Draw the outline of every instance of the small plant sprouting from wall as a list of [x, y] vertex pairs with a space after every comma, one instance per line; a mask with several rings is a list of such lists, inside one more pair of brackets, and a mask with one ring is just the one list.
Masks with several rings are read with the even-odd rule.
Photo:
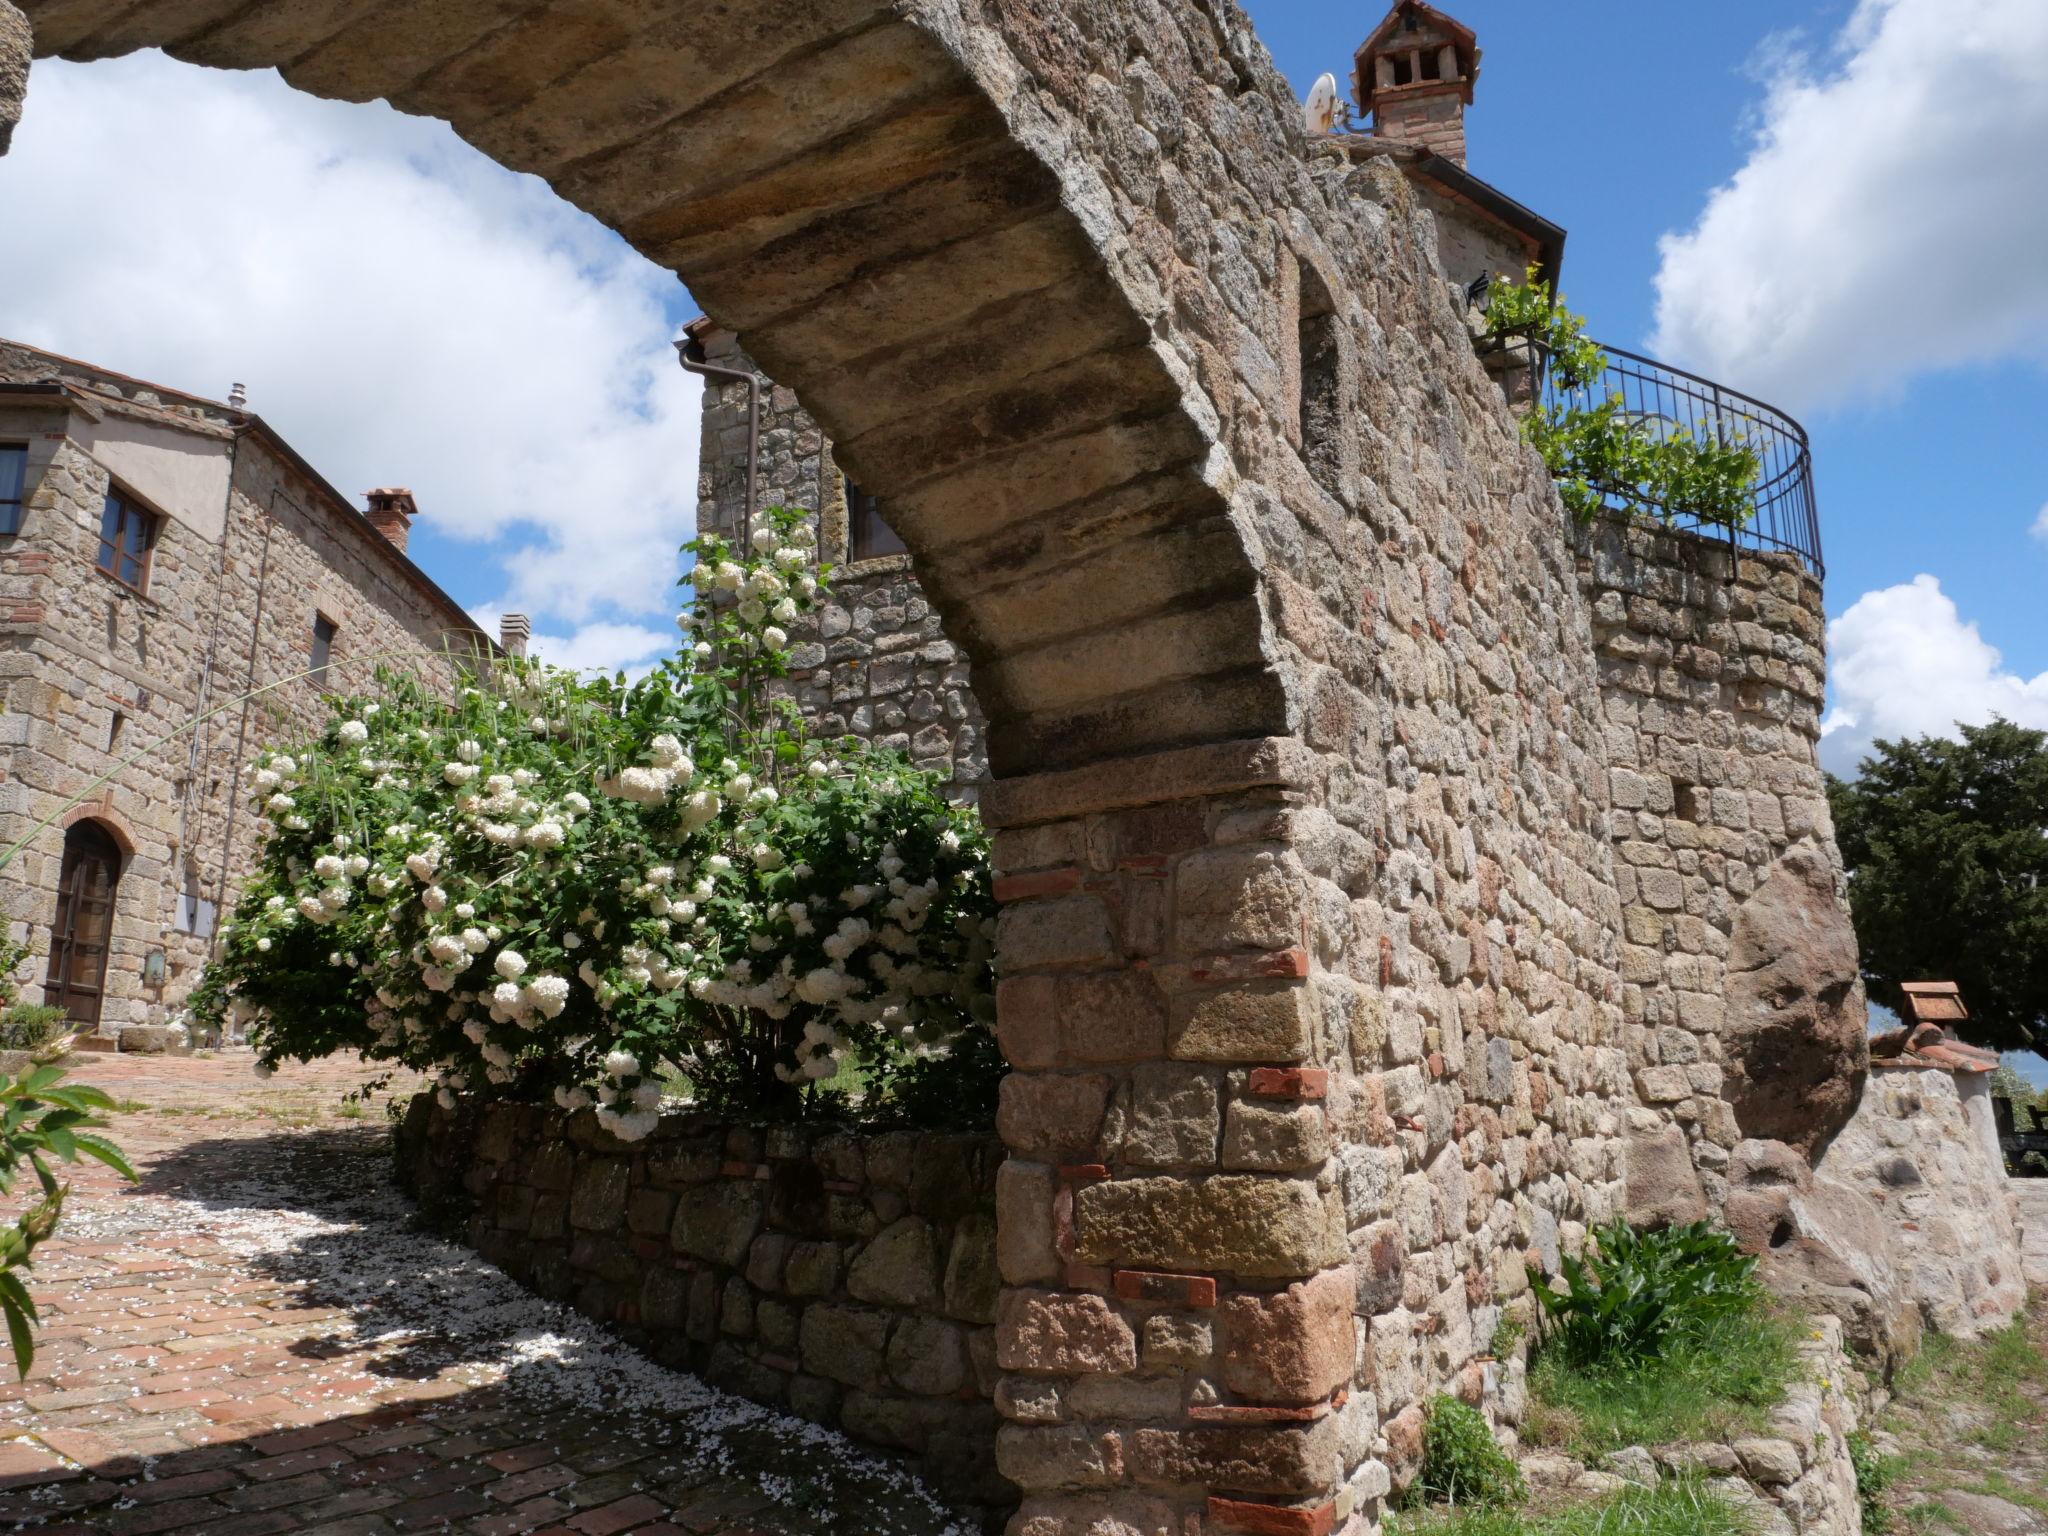
[[1606, 510], [1739, 528], [1754, 516], [1753, 493], [1762, 468], [1759, 457], [1730, 424], [1715, 418], [1681, 419], [1629, 409], [1618, 392], [1589, 404], [1606, 370], [1607, 354], [1584, 333], [1584, 320], [1564, 307], [1531, 268], [1523, 283], [1493, 287], [1487, 306], [1487, 341], [1498, 348], [1522, 342], [1548, 374], [1548, 383], [1522, 421], [1524, 437], [1540, 452], [1569, 511], [1583, 524]]
[[1474, 1407], [1445, 1394], [1433, 1397], [1426, 1411], [1421, 1474], [1408, 1493], [1415, 1502], [1434, 1501], [1491, 1509], [1514, 1506], [1525, 1496], [1526, 1489], [1514, 1458], [1498, 1445], [1484, 1416]]

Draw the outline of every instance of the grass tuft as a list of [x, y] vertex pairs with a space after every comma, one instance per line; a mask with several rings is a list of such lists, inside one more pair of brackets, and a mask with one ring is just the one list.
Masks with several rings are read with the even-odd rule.
[[2032, 1339], [2024, 1318], [1971, 1343], [1940, 1335], [1927, 1336], [1920, 1354], [1897, 1374], [1894, 1390], [1902, 1401], [1918, 1405], [1968, 1404], [1971, 1409], [1963, 1432], [1986, 1450], [2009, 1454], [2030, 1446], [2043, 1432], [2042, 1394], [2048, 1394], [2048, 1354]]
[[1539, 1351], [1530, 1375], [1531, 1412], [1525, 1431], [1533, 1442], [1560, 1447], [1587, 1460], [1628, 1446], [1723, 1438], [1759, 1428], [1798, 1375], [1797, 1330], [1786, 1321], [1759, 1310], [1717, 1319], [1670, 1343], [1661, 1358], [1609, 1365], [1576, 1366], [1557, 1351]]
[[1678, 1477], [1651, 1488], [1631, 1488], [1609, 1499], [1539, 1516], [1492, 1510], [1428, 1510], [1391, 1516], [1387, 1536], [1755, 1536], [1756, 1524], [1748, 1514], [1712, 1493], [1698, 1479]]

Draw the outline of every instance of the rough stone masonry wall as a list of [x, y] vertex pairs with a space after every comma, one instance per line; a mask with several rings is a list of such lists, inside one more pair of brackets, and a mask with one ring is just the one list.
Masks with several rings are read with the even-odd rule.
[[1893, 1061], [1874, 1066], [1858, 1112], [1825, 1154], [1795, 1206], [1795, 1218], [1819, 1226], [1826, 1220], [1808, 1209], [1827, 1206], [1831, 1186], [1845, 1186], [1874, 1207], [1886, 1238], [1886, 1273], [1868, 1277], [1900, 1306], [1914, 1308], [1927, 1330], [1968, 1339], [2008, 1324], [2027, 1302], [2019, 1213], [1995, 1139], [1985, 1140], [1990, 1112], [1988, 1075], [1921, 1068]]
[[1608, 521], [1586, 534], [1582, 562], [1601, 670], [1617, 881], [1626, 926], [1621, 958], [1630, 1063], [1643, 1106], [1639, 1127], [1678, 1126], [1709, 1204], [1724, 1205], [1730, 1156], [1745, 1138], [1783, 1141], [1815, 1154], [1853, 1112], [1867, 1055], [1853, 935], [1837, 889], [1841, 870], [1816, 752], [1825, 687], [1821, 587], [1795, 556], [1732, 551], [1710, 538]]
[[[902, 553], [852, 561], [844, 480], [822, 430], [789, 390], [766, 379], [729, 333], [712, 327], [705, 339], [707, 360], [720, 367], [749, 370], [760, 380], [759, 507], [799, 507], [811, 512], [821, 561], [833, 569], [830, 597], [792, 633], [791, 674], [785, 686], [815, 734], [848, 737], [901, 752], [951, 781], [957, 799], [974, 800], [987, 773], [983, 717], [969, 685], [968, 667]], [[748, 448], [747, 391], [744, 383], [706, 379], [699, 485], [698, 527], [737, 541], [746, 509]]]
[[848, 471], [883, 497], [929, 595], [973, 665], [994, 776], [983, 802], [1003, 833], [1002, 1030], [1021, 1058], [1005, 1092], [1000, 1465], [1025, 1489], [1015, 1536], [1366, 1531], [1415, 1454], [1421, 1401], [1440, 1385], [1485, 1395], [1485, 1322], [1522, 1267], [1619, 1208], [1628, 1098], [1598, 676], [1561, 507], [1472, 349], [1435, 254], [1433, 225], [1398, 174], [1305, 141], [1295, 100], [1238, 7], [1221, 0], [766, 1], [741, 8], [604, 0], [502, 16], [457, 3], [260, 8], [219, 0], [107, 13], [84, 0], [32, 0], [39, 48], [88, 55], [158, 45], [207, 64], [276, 65], [305, 88], [449, 117], [472, 143], [547, 180], [673, 270], [774, 377], [802, 394]]
[[[1287, 446], [1246, 463], [1234, 486], [1262, 537], [1305, 741], [1204, 752], [990, 790], [1005, 884], [1003, 1039], [1014, 1066], [1000, 1126], [1014, 1155], [1004, 1174], [1003, 1468], [1027, 1490], [1022, 1529], [1052, 1536], [1110, 1517], [1145, 1532], [1179, 1524], [1190, 1490], [1220, 1490], [1198, 1509], [1222, 1531], [1262, 1523], [1371, 1522], [1392, 1481], [1413, 1474], [1425, 1397], [1445, 1385], [1512, 1411], [1517, 1373], [1483, 1363], [1504, 1300], [1521, 1307], [1525, 1261], [1551, 1264], [1619, 1206], [1625, 1078], [1613, 957], [1619, 917], [1608, 872], [1594, 679], [1556, 505], [1477, 369], [1439, 277], [1429, 226], [1398, 176], [1321, 165], [1313, 192], [1361, 221], [1359, 246], [1301, 253], [1253, 207], [1294, 189], [1193, 181], [1155, 160], [1159, 139], [1199, 131], [1173, 102], [1218, 100], [1140, 60], [1128, 96], [1149, 118], [1118, 167], [1144, 188], [1121, 210], [1149, 259], [1208, 267], [1228, 301], [1192, 312], [1200, 368], [1230, 357], [1270, 367], [1230, 408]], [[1360, 425], [1304, 441], [1300, 338], [1305, 289], [1339, 293], [1335, 419]], [[1176, 637], [1103, 634], [1084, 664], [1139, 673], [1176, 660]], [[728, 447], [738, 425], [736, 389], [717, 402]], [[1424, 373], [1453, 381], [1426, 403], [1409, 389]], [[1474, 461], [1504, 465], [1480, 489]], [[1141, 56], [1162, 39], [1128, 36]]]
[[658, 1358], [742, 1395], [914, 1455], [939, 1492], [958, 1500], [1001, 1507], [1016, 1496], [993, 1469], [996, 1275], [994, 1176], [1003, 1151], [992, 1136], [836, 1134], [711, 1124], [699, 1117], [669, 1115], [645, 1141], [629, 1149], [598, 1128], [592, 1116], [506, 1103], [444, 1111], [425, 1093], [413, 1100], [399, 1134], [399, 1176], [432, 1218], [463, 1210], [468, 1243], [519, 1280], [605, 1324]]

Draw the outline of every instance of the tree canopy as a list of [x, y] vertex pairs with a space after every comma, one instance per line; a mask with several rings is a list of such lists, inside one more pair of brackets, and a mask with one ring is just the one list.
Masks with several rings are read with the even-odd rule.
[[1963, 726], [1961, 741], [1936, 737], [1878, 742], [1853, 782], [1829, 777], [1828, 790], [1841, 851], [1850, 874], [1849, 894], [1867, 987], [1874, 1000], [1897, 1009], [1903, 981], [1954, 980], [1972, 1016], [1961, 1032], [1975, 1042], [1995, 1049], [2030, 1049], [2048, 1055], [2048, 733], [1996, 720], [1982, 727]]

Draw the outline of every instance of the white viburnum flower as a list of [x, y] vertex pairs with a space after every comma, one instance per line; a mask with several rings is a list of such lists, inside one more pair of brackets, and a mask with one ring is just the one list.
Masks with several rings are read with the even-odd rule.
[[358, 720], [348, 720], [341, 723], [337, 730], [337, 736], [342, 742], [352, 745], [358, 745], [366, 741], [369, 735], [367, 726]]
[[508, 980], [518, 980], [528, 968], [528, 963], [524, 957], [515, 951], [507, 949], [501, 952], [494, 961], [493, 967], [497, 974]]

